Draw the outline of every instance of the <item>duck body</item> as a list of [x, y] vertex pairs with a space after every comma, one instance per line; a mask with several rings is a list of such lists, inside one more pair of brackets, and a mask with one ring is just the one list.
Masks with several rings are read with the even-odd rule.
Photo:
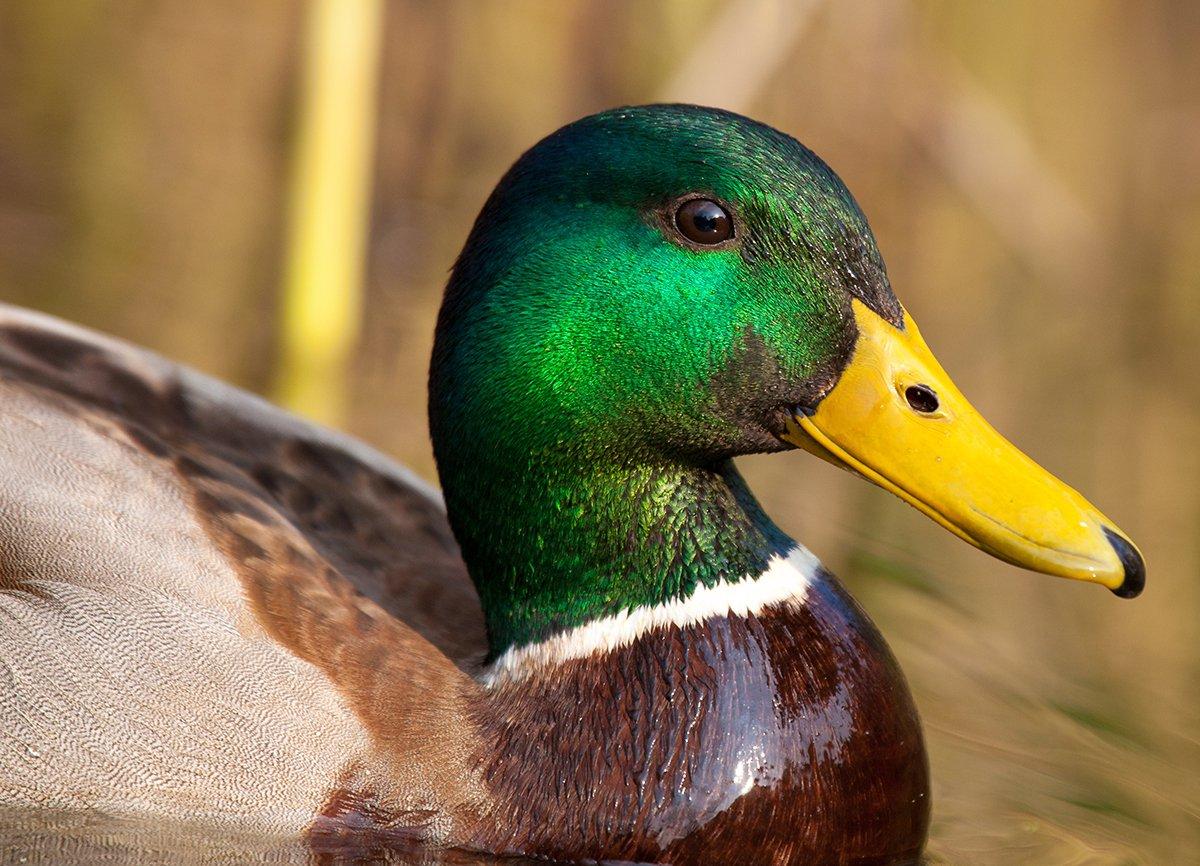
[[146, 352], [39, 315], [0, 306], [0, 633], [0, 806], [150, 815], [300, 835], [320, 844], [419, 845], [587, 862], [861, 864], [911, 863], [921, 852], [929, 821], [928, 768], [916, 710], [901, 672], [874, 625], [815, 559], [768, 518], [734, 468], [734, 457], [801, 447], [887, 487], [971, 543], [1010, 562], [1136, 594], [1145, 575], [1137, 550], [1100, 513], [986, 427], [948, 380], [893, 293], [864, 216], [833, 171], [791, 137], [733, 114], [690, 106], [645, 106], [587, 117], [548, 137], [515, 163], [481, 211], [445, 292], [430, 371], [430, 424], [444, 500], [377, 452]]
[[6, 806], [152, 815], [338, 840], [449, 845], [480, 851], [657, 862], [897, 862], [919, 853], [928, 819], [927, 769], [917, 715], [898, 668], [870, 620], [811, 555], [778, 538], [776, 586], [722, 614], [664, 615], [600, 652], [568, 652], [569, 660], [485, 665], [480, 611], [437, 501], [409, 475], [369, 449], [146, 352], [36, 314], [0, 306], [0, 448], [22, 482], [4, 485], [0, 663], [8, 674], [0, 699], [0, 801]]

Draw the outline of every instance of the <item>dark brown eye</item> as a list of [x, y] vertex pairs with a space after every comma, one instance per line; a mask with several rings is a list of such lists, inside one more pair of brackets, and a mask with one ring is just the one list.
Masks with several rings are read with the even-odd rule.
[[704, 199], [691, 199], [682, 204], [675, 213], [676, 226], [682, 235], [695, 243], [703, 245], [716, 245], [730, 238], [733, 234], [733, 225], [731, 217], [723, 207], [712, 200]]

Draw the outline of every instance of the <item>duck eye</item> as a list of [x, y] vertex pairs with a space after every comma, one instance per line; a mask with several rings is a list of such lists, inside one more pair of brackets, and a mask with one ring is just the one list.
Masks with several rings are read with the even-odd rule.
[[703, 245], [717, 245], [733, 236], [733, 224], [729, 213], [720, 205], [714, 201], [706, 199], [692, 199], [683, 203], [675, 213], [675, 225], [683, 236], [695, 243]]
[[911, 408], [920, 413], [928, 414], [937, 410], [939, 406], [938, 397], [931, 387], [922, 384], [908, 386], [905, 391], [905, 397]]

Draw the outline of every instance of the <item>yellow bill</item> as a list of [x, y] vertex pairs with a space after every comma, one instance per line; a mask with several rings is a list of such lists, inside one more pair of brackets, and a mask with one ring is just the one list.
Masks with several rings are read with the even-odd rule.
[[1144, 587], [1144, 559], [1126, 536], [1078, 493], [1046, 471], [997, 433], [960, 393], [925, 344], [913, 320], [905, 312], [904, 329], [898, 329], [856, 300], [852, 302], [859, 333], [854, 355], [835, 386], [810, 414], [796, 413], [784, 439], [889, 490], [971, 544], [1007, 562], [1039, 572], [1103, 584], [1121, 597], [1135, 597]]

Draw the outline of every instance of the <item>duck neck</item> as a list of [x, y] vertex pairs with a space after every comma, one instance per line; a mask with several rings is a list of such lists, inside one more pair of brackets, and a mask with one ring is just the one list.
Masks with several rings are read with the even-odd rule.
[[441, 468], [448, 509], [470, 573], [478, 589], [488, 625], [491, 659], [588, 624], [687, 599], [699, 591], [761, 575], [796, 546], [767, 518], [730, 460], [708, 467], [642, 462], [618, 465], [548, 465], [540, 459], [534, 471], [510, 472], [481, 486], [478, 476], [460, 478], [444, 460]]

